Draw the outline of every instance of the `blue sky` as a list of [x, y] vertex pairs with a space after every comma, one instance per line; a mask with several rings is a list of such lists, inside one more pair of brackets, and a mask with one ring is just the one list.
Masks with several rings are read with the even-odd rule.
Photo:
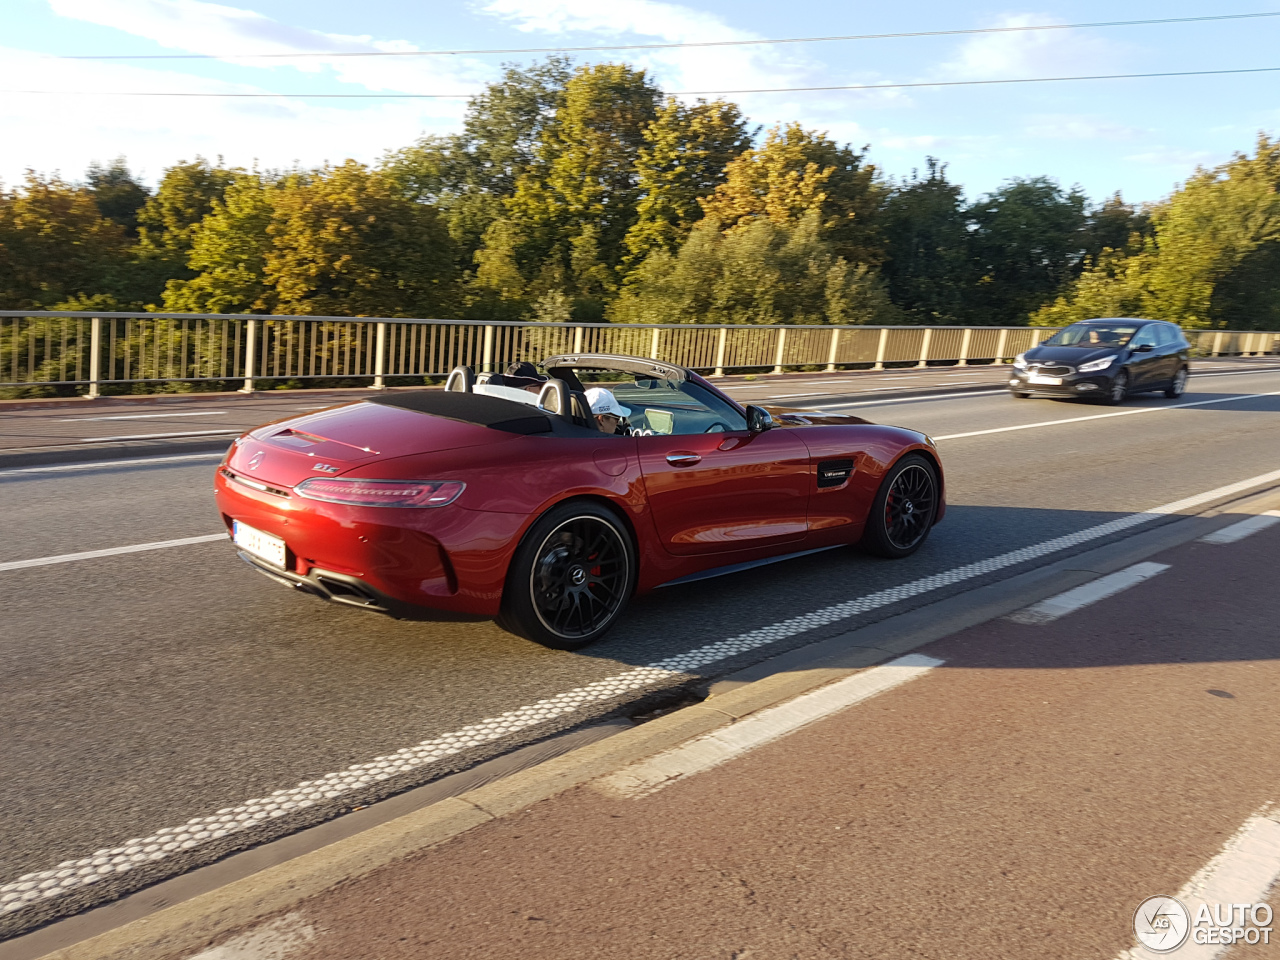
[[[533, 55], [269, 60], [60, 61], [50, 55], [197, 53], [218, 55], [377, 50], [424, 50], [747, 39], [1251, 13], [1271, 9], [1266, 5], [1218, 6], [1188, 2], [1076, 2], [1021, 6], [919, 2], [909, 5], [822, 0], [797, 5], [751, 0], [473, 0], [464, 3], [297, 0], [5, 0], [0, 7], [0, 131], [0, 180], [13, 184], [27, 167], [79, 178], [90, 161], [123, 156], [150, 180], [172, 162], [199, 154], [246, 166], [311, 165], [353, 157], [368, 163], [424, 133], [456, 130], [466, 100], [329, 100], [112, 97], [110, 91], [334, 93], [468, 93], [497, 76], [503, 61], [531, 62]], [[1214, 165], [1251, 148], [1257, 133], [1280, 130], [1280, 74], [851, 92], [730, 95], [758, 125], [794, 120], [870, 150], [871, 159], [890, 176], [901, 178], [936, 155], [972, 198], [1015, 176], [1049, 175], [1068, 187], [1078, 183], [1096, 201], [1119, 189], [1130, 202], [1157, 201], [1200, 165]], [[1230, 22], [1083, 29], [988, 35], [576, 55], [579, 61], [623, 59], [648, 69], [667, 90], [708, 90], [1280, 66], [1279, 18]]]

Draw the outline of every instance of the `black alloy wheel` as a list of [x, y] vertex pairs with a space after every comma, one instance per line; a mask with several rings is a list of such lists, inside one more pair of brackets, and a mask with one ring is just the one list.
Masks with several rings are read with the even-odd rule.
[[1026, 392], [1015, 390], [1010, 390], [1012, 396], [1017, 399], [1027, 399], [1032, 395], [1028, 392]]
[[578, 501], [553, 508], [533, 525], [514, 555], [509, 573], [500, 625], [547, 647], [570, 650], [581, 648], [599, 638], [614, 624], [633, 591], [635, 576], [635, 554], [629, 533], [619, 519], [603, 505]]
[[1130, 380], [1128, 371], [1120, 370], [1111, 382], [1104, 400], [1107, 405], [1118, 405], [1128, 396]]
[[1182, 396], [1185, 390], [1188, 377], [1188, 369], [1185, 367], [1181, 367], [1175, 376], [1169, 387], [1165, 390], [1165, 397], [1169, 399], [1176, 399]]
[[933, 525], [939, 504], [939, 484], [936, 470], [926, 458], [918, 454], [909, 454], [892, 467], [884, 479], [871, 507], [863, 537], [863, 545], [874, 554], [890, 558], [905, 557], [913, 553], [922, 545]]

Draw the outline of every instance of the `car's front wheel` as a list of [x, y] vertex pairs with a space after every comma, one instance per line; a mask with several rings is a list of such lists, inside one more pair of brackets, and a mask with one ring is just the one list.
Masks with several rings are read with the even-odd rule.
[[1165, 391], [1166, 398], [1171, 399], [1177, 399], [1184, 393], [1188, 377], [1188, 371], [1186, 367], [1181, 367], [1173, 380]]
[[1130, 381], [1128, 372], [1121, 369], [1112, 380], [1104, 400], [1109, 405], [1118, 405], [1128, 396]]
[[918, 454], [908, 454], [896, 463], [886, 475], [872, 504], [862, 539], [863, 546], [871, 553], [888, 558], [901, 558], [912, 554], [922, 545], [934, 523], [940, 500], [940, 487], [937, 472], [926, 458]]
[[504, 593], [500, 624], [509, 630], [548, 647], [570, 650], [584, 647], [602, 636], [617, 620], [634, 589], [636, 561], [635, 551], [628, 531], [616, 515], [601, 504], [584, 501], [560, 505], [548, 511], [528, 531], [514, 555]]

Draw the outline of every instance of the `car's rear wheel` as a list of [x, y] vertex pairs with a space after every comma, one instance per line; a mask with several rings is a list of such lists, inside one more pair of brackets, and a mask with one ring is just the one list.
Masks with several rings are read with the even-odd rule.
[[1181, 367], [1169, 387], [1165, 391], [1165, 396], [1169, 399], [1177, 399], [1184, 393], [1188, 377], [1188, 369], [1185, 367]]
[[936, 517], [940, 499], [939, 481], [936, 470], [926, 458], [918, 454], [909, 454], [892, 467], [883, 480], [871, 507], [862, 541], [868, 552], [888, 558], [902, 558], [914, 553], [925, 541]]
[[1104, 400], [1107, 405], [1118, 405], [1128, 396], [1130, 380], [1127, 371], [1121, 370], [1112, 380]]
[[1010, 390], [1011, 394], [1014, 398], [1019, 399], [1026, 399], [1030, 397], [1030, 393], [1014, 390]]
[[546, 513], [530, 528], [513, 557], [504, 594], [500, 624], [511, 631], [546, 646], [558, 649], [578, 649], [597, 640], [616, 622], [632, 592], [635, 580], [635, 552], [629, 533], [615, 514], [604, 506], [587, 501], [559, 505]]

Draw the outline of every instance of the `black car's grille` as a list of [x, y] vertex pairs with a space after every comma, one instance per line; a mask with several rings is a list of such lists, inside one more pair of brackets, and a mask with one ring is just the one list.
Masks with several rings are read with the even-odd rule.
[[1046, 376], [1064, 377], [1074, 373], [1074, 368], [1064, 364], [1037, 364], [1033, 363], [1028, 365], [1029, 371]]

